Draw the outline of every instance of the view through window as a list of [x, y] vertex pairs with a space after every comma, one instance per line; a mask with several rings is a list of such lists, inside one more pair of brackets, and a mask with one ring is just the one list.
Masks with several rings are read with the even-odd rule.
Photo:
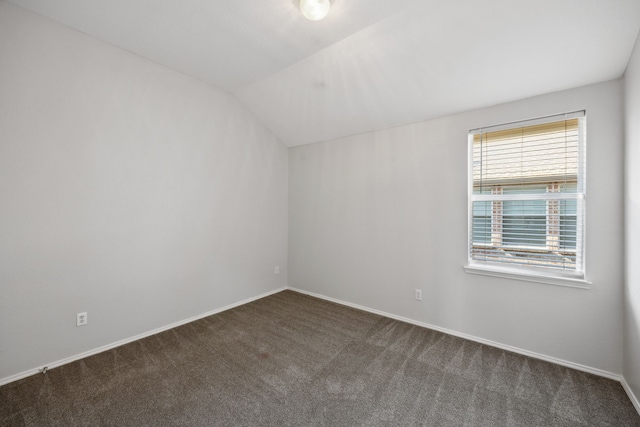
[[585, 185], [585, 122], [584, 111], [471, 131], [470, 135], [471, 157], [469, 263], [497, 268], [526, 270], [547, 274], [582, 278], [584, 271], [583, 261]]

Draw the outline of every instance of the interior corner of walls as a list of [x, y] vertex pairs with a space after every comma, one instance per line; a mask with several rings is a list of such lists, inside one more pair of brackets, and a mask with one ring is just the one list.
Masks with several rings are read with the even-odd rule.
[[622, 376], [620, 382], [627, 395], [631, 401], [639, 415], [640, 415], [640, 400], [630, 385], [629, 385], [624, 376]]
[[[476, 127], [588, 108], [592, 118], [589, 124], [593, 141], [588, 176], [597, 181], [591, 188], [605, 203], [589, 218], [619, 216], [620, 188], [611, 189], [608, 182], [619, 183], [620, 154], [620, 82], [610, 81], [470, 111], [397, 128], [392, 132], [370, 133], [331, 144], [329, 156], [325, 144], [302, 147], [290, 151], [290, 215], [289, 246], [292, 277], [289, 283], [290, 288], [307, 283], [318, 283], [312, 287], [300, 287], [430, 323], [615, 373], [621, 372], [620, 325], [619, 304], [621, 297], [619, 262], [622, 249], [619, 234], [598, 228], [588, 240], [587, 255], [598, 258], [587, 267], [596, 284], [593, 291], [576, 296], [574, 292], [538, 284], [526, 285], [512, 279], [500, 279], [479, 287], [477, 277], [465, 276], [457, 257], [460, 249], [457, 242], [465, 242], [467, 230], [468, 130]], [[401, 274], [402, 278], [434, 296], [425, 300], [418, 315], [410, 291], [405, 296], [392, 284]], [[446, 209], [433, 208], [425, 196], [446, 197], [449, 204]], [[422, 182], [448, 181], [445, 189], [416, 185], [416, 177]], [[561, 347], [566, 338], [561, 331], [575, 332], [576, 346]], [[375, 196], [380, 189], [395, 203], [382, 204]], [[432, 144], [416, 144], [396, 136], [406, 133], [415, 141], [438, 141]], [[540, 312], [539, 305], [546, 298], [555, 298], [544, 313]], [[501, 322], [499, 313], [513, 318], [508, 324]], [[362, 221], [374, 208], [377, 217]], [[480, 301], [490, 304], [493, 310], [488, 311]], [[404, 248], [397, 254], [390, 247]], [[595, 327], [585, 332], [585, 323]], [[612, 286], [600, 286], [605, 280]], [[388, 245], [390, 238], [397, 246]], [[449, 150], [443, 154], [442, 144]], [[382, 292], [371, 292], [372, 287]]]
[[[0, 324], [1, 346], [12, 350], [3, 352], [0, 373], [4, 377], [125, 337], [210, 309], [212, 303], [221, 305], [276, 287], [286, 287], [285, 277], [273, 277], [272, 263], [262, 262], [275, 254], [285, 262], [287, 234], [287, 150], [232, 94], [83, 34], [6, 1], [1, 0], [0, 26], [2, 58], [11, 60], [0, 74], [1, 85], [9, 82], [16, 88], [0, 96], [0, 109], [9, 118], [2, 122], [2, 134], [16, 143], [5, 143], [0, 161], [4, 171], [0, 195], [19, 202], [0, 210], [2, 230], [10, 230], [12, 238], [0, 239], [0, 252], [10, 251], [16, 261], [0, 273], [6, 306]], [[92, 304], [88, 314], [103, 312], [100, 331], [87, 340], [66, 318]], [[49, 312], [54, 320], [43, 323], [33, 316], [26, 321], [20, 309], [28, 300], [36, 311]], [[125, 318], [117, 313], [139, 310], [139, 301], [146, 301], [150, 291], [154, 298], [141, 315]], [[44, 288], [33, 278], [36, 271], [48, 280]], [[20, 333], [8, 329], [14, 322], [20, 322]], [[37, 115], [38, 126], [29, 125]], [[20, 37], [22, 31], [29, 31], [29, 37]]]

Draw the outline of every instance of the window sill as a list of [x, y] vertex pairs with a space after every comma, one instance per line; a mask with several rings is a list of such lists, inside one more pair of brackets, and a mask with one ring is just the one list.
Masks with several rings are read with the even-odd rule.
[[533, 282], [561, 286], [585, 289], [589, 289], [592, 283], [583, 279], [576, 278], [545, 275], [519, 271], [487, 266], [467, 265], [463, 269], [468, 273], [517, 280]]

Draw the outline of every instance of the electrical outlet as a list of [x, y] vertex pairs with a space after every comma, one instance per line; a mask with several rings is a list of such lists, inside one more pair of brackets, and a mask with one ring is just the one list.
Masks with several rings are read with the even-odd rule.
[[281, 274], [280, 273], [280, 269], [279, 266], [276, 266], [274, 270], [274, 274], [277, 275]]
[[422, 299], [422, 290], [419, 289], [415, 289], [415, 299], [421, 301]]
[[81, 313], [77, 313], [77, 320], [76, 324], [77, 326], [81, 326], [86, 325], [88, 321], [87, 316], [87, 312], [83, 312]]

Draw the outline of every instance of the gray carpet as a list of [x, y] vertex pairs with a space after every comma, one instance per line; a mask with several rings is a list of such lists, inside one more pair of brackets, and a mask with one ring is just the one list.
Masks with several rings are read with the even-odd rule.
[[350, 426], [355, 425], [378, 426], [640, 426], [640, 417], [618, 382], [577, 371], [289, 291], [285, 291], [266, 298], [4, 386], [0, 387], [0, 426], [74, 426], [78, 425], [133, 426]]

